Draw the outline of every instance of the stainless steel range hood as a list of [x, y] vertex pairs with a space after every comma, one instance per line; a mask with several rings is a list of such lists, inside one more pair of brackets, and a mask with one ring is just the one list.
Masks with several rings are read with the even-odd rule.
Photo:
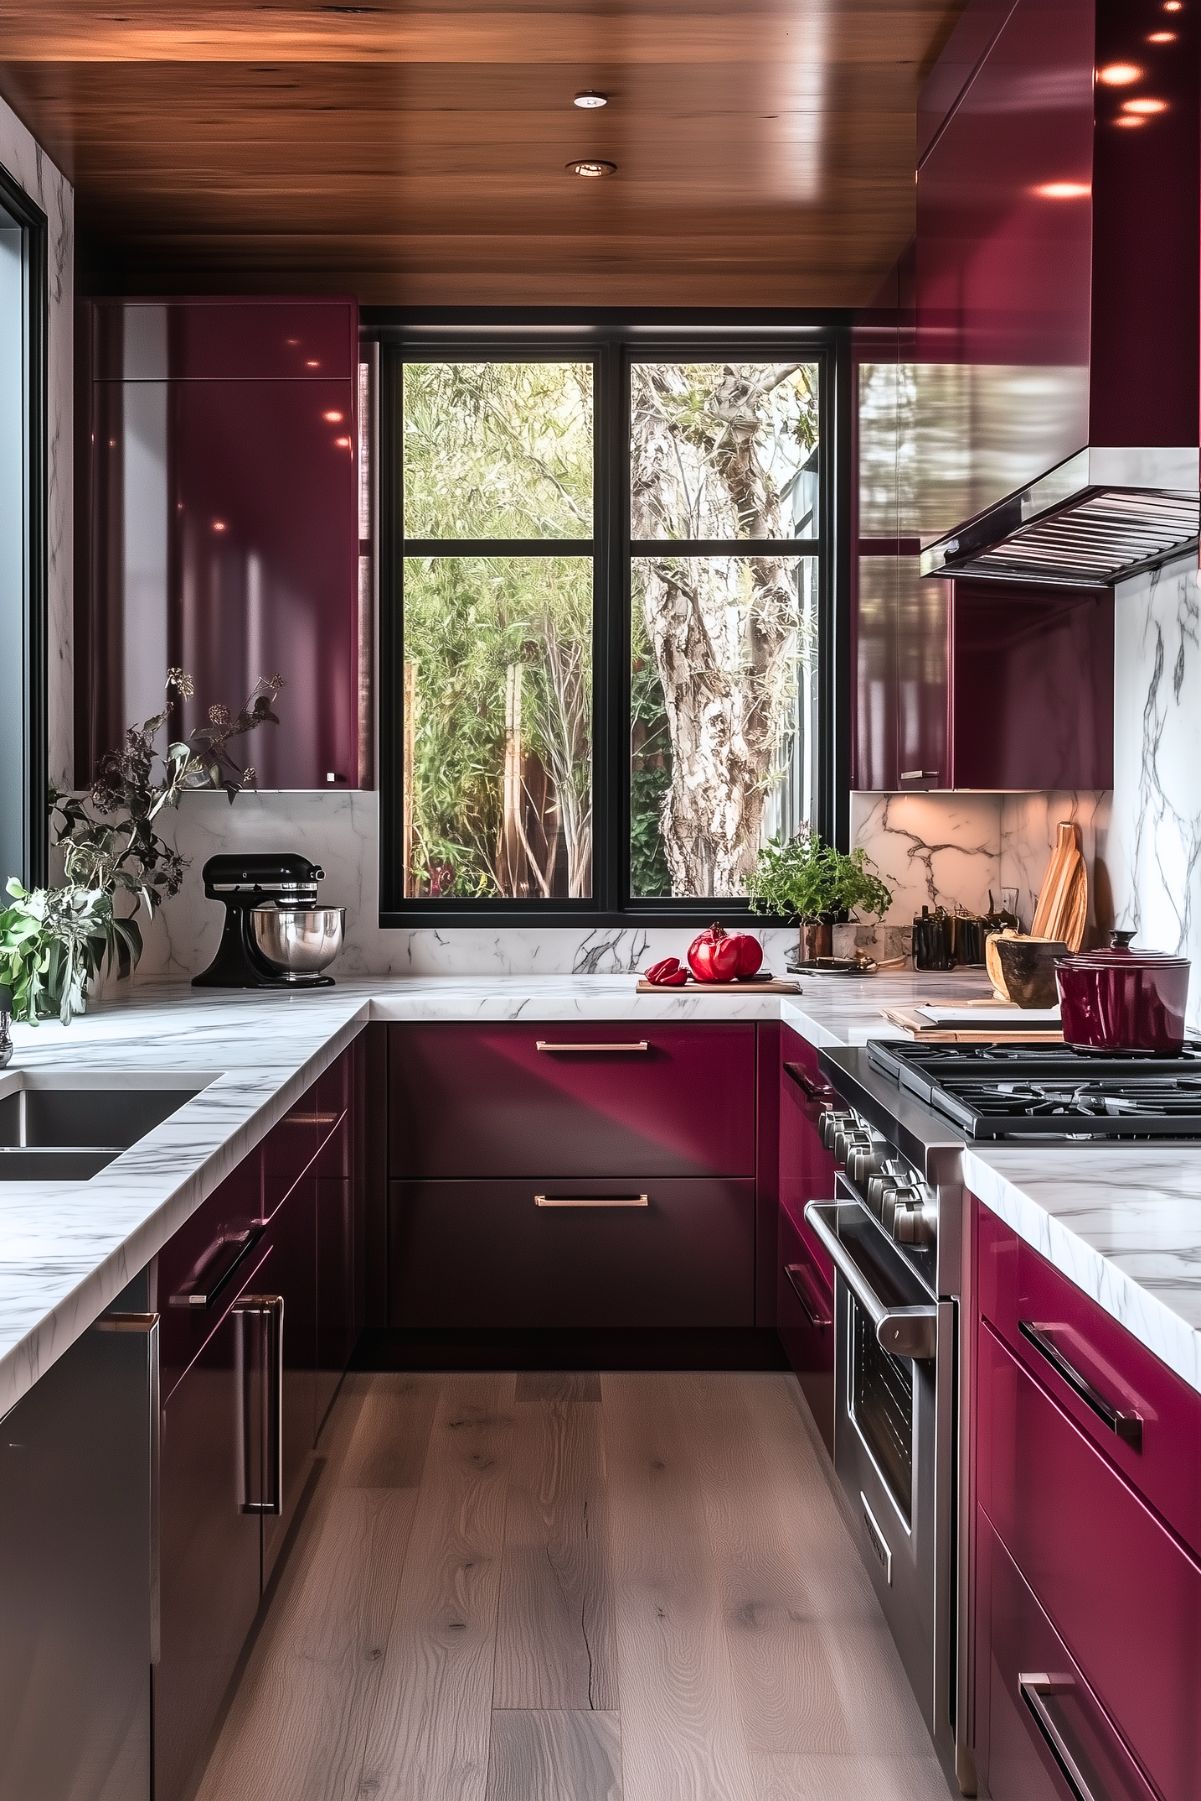
[[1201, 34], [1192, 9], [1175, 9], [1163, 33], [1162, 0], [1014, 0], [993, 12], [1002, 21], [918, 165], [914, 367], [914, 514], [922, 575], [1102, 588], [1197, 547], [1201, 531]]
[[1104, 587], [1196, 547], [1201, 539], [1201, 457], [1196, 449], [1146, 448], [1127, 450], [1087, 448], [961, 528], [922, 550], [920, 562], [923, 576], [961, 576], [1051, 585]]

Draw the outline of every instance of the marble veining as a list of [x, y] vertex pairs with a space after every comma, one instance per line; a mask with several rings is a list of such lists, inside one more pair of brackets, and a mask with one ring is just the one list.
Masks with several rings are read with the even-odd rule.
[[1016, 1232], [1191, 1386], [1201, 1391], [1201, 1148], [1081, 1144], [1071, 1145], [972, 1147], [964, 1154], [967, 1187]]
[[[1185, 952], [1201, 965], [1201, 711], [1201, 584], [1194, 556], [1131, 579], [1116, 591], [1115, 778], [1112, 857], [1115, 911], [1119, 923], [1135, 930], [1137, 942], [1154, 949]], [[1188, 1023], [1201, 1031], [1201, 977], [1194, 968]]]

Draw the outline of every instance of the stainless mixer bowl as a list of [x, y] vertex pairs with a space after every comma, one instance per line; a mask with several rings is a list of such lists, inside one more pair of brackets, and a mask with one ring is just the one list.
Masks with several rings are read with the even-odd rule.
[[345, 907], [288, 907], [264, 906], [249, 910], [250, 928], [256, 950], [270, 966], [284, 975], [315, 975], [324, 971], [342, 948], [345, 923]]

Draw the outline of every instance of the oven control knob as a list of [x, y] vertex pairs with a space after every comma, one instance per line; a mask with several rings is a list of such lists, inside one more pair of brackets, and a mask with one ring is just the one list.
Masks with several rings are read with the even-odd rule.
[[860, 1187], [882, 1168], [887, 1156], [887, 1146], [883, 1139], [869, 1137], [865, 1140], [857, 1139], [848, 1146], [845, 1160], [846, 1174], [855, 1185]]
[[836, 1162], [845, 1165], [848, 1157], [853, 1147], [861, 1146], [866, 1147], [870, 1141], [866, 1132], [861, 1129], [852, 1117], [848, 1124], [839, 1127], [833, 1136], [832, 1151]]
[[830, 1110], [822, 1114], [819, 1123], [819, 1134], [823, 1147], [828, 1150], [832, 1150], [836, 1133], [852, 1126], [854, 1122], [854, 1115], [849, 1111]]
[[928, 1217], [921, 1196], [916, 1196], [897, 1207], [893, 1228], [894, 1235], [899, 1243], [918, 1246], [930, 1243], [930, 1230]]

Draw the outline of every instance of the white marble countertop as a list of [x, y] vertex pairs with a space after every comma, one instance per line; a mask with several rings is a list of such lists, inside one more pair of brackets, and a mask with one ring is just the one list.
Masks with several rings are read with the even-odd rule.
[[971, 1147], [965, 1154], [965, 1177], [968, 1188], [1016, 1232], [1192, 1387], [1201, 1392], [1201, 1147], [1151, 1145], [1141, 1143]]
[[[864, 1044], [871, 1036], [896, 1035], [881, 1011], [945, 994], [984, 993], [981, 974], [927, 975], [887, 971], [870, 978], [805, 977], [800, 995], [707, 996], [691, 991], [638, 996], [630, 976], [362, 978], [298, 994], [197, 990], [185, 985], [136, 985], [64, 1029], [55, 1024], [16, 1029], [13, 1069], [45, 1072], [172, 1073], [206, 1082], [198, 1094], [90, 1181], [69, 1183], [6, 1182], [0, 1185], [0, 1415], [15, 1403], [93, 1321], [369, 1020], [781, 1019], [819, 1047]], [[1181, 1374], [1201, 1390], [1201, 1151], [1057, 1147], [968, 1152], [973, 1190]]]

